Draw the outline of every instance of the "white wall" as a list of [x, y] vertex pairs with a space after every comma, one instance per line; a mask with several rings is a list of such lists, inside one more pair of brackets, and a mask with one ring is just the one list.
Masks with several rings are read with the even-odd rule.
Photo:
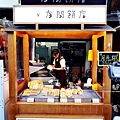
[[18, 1], [20, 0], [0, 0], [0, 8], [12, 8], [13, 6], [14, 5], [18, 5]]

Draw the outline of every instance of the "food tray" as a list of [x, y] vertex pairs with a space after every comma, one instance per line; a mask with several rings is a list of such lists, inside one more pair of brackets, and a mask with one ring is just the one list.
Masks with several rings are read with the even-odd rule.
[[59, 102], [59, 96], [57, 97], [52, 96], [54, 95], [49, 95], [45, 96], [41, 94], [41, 90], [40, 93], [37, 95], [24, 96], [23, 97], [21, 93], [18, 97], [18, 100], [22, 102], [27, 102], [27, 99], [30, 98], [34, 98], [34, 101], [37, 102], [47, 102], [48, 97], [50, 99], [54, 99], [54, 102]]
[[68, 98], [67, 101], [70, 102], [74, 102], [75, 97], [77, 99], [81, 99], [81, 102], [92, 102], [93, 97], [94, 98], [98, 98], [101, 103], [102, 97], [96, 92], [98, 91], [90, 90], [83, 90], [83, 94], [81, 95], [77, 95], [79, 94], [72, 95], [72, 97]]
[[[100, 103], [102, 99], [102, 97], [96, 92], [98, 91], [90, 90], [83, 90], [83, 94], [81, 95], [76, 94], [71, 96], [73, 97], [67, 98], [67, 102], [74, 102], [75, 97], [77, 99], [81, 99], [81, 102], [92, 102], [93, 97], [94, 98], [98, 98]], [[55, 97], [52, 95], [43, 96], [40, 91], [40, 94], [36, 95], [24, 96], [20, 96], [19, 94], [18, 99], [18, 100], [22, 102], [22, 101], [25, 102], [27, 101], [27, 98], [34, 98], [35, 102], [47, 102], [47, 100], [48, 98], [53, 99], [54, 99], [54, 102], [59, 102], [60, 101], [60, 97], [58, 96], [59, 97]]]
[[[32, 96], [36, 96], [40, 94], [41, 90], [38, 90], [34, 89], [36, 90], [33, 89], [33, 91], [32, 89], [33, 93], [31, 92], [29, 95], [23, 95], [24, 91], [21, 92], [18, 97], [27, 97]], [[34, 92], [37, 92], [36, 94], [33, 94]]]

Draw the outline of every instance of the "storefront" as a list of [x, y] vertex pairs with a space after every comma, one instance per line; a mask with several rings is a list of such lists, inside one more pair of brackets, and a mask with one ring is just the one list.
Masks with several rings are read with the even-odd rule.
[[[87, 8], [85, 5], [84, 7], [80, 6], [67, 6], [56, 6], [14, 6], [15, 17], [14, 20], [15, 24], [30, 24], [30, 23], [35, 25], [35, 27], [21, 26], [15, 26], [8, 28], [5, 30], [8, 34], [8, 53], [9, 75], [9, 79], [10, 97], [10, 101], [8, 110], [8, 114], [9, 120], [13, 120], [32, 119], [32, 120], [37, 119], [76, 119], [84, 120], [84, 119], [88, 120], [92, 119], [93, 120], [111, 120], [112, 111], [110, 91], [111, 89], [111, 81], [108, 76], [108, 72], [105, 65], [103, 68], [103, 86], [98, 85], [97, 90], [92, 90], [93, 94], [95, 91], [100, 98], [88, 98], [86, 102], [80, 97], [76, 99], [76, 98], [72, 96], [72, 100], [69, 98], [62, 99], [59, 96], [57, 100], [55, 97], [51, 98], [47, 98], [43, 101], [35, 96], [30, 97], [26, 97], [26, 99], [21, 102], [19, 98], [19, 94], [26, 89], [30, 80], [29, 69], [29, 42], [30, 38], [56, 38], [73, 39], [71, 38], [91, 39], [92, 45], [92, 72], [92, 84], [97, 83], [97, 71], [98, 61], [97, 57], [98, 49], [97, 51], [98, 42], [98, 38], [104, 37], [104, 51], [111, 51], [112, 49], [108, 49], [109, 45], [112, 46], [112, 34], [115, 30], [107, 25], [106, 24], [106, 18], [104, 18], [106, 15], [106, 6], [98, 6]], [[16, 43], [17, 37], [21, 37], [23, 41], [23, 56], [24, 76], [24, 80], [21, 84], [17, 85], [17, 77], [18, 79], [17, 72], [17, 50]], [[64, 24], [76, 24], [80, 25], [80, 29], [52, 29], [54, 28], [48, 29], [41, 29], [41, 25], [39, 23], [48, 25], [51, 24]], [[49, 17], [45, 19], [44, 18], [40, 19], [41, 12], [49, 11], [47, 12], [53, 11], [53, 10], [58, 12], [57, 17], [50, 20]], [[75, 16], [72, 18], [64, 18], [64, 12], [74, 10], [79, 12], [78, 16], [82, 14], [82, 19], [74, 19]], [[35, 16], [31, 14], [30, 16], [26, 14], [26, 10], [31, 11], [35, 11]], [[96, 17], [94, 14], [94, 10], [98, 10]], [[85, 15], [89, 10], [89, 14]], [[85, 20], [85, 23], [83, 19], [87, 17]], [[83, 96], [85, 92], [83, 89]], [[83, 13], [80, 12], [81, 8]], [[61, 9], [58, 11], [58, 7]], [[61, 21], [61, 16], [63, 18]], [[93, 19], [95, 23], [94, 26]], [[91, 25], [87, 25], [88, 24], [93, 24]], [[98, 14], [102, 12], [102, 14]], [[89, 17], [90, 13], [92, 13]], [[48, 21], [49, 18], [49, 23]], [[72, 23], [71, 20], [72, 19]]]

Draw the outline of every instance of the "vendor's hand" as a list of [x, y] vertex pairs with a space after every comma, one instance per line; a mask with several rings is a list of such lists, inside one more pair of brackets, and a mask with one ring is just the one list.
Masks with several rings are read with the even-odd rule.
[[48, 64], [47, 69], [52, 70], [54, 69], [54, 66], [53, 65], [49, 65]]

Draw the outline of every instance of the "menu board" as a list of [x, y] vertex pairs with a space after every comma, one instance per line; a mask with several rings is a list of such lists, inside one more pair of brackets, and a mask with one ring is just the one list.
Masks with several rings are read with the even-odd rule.
[[112, 62], [120, 61], [120, 52], [98, 52], [98, 66], [109, 66], [107, 65], [114, 63]]

